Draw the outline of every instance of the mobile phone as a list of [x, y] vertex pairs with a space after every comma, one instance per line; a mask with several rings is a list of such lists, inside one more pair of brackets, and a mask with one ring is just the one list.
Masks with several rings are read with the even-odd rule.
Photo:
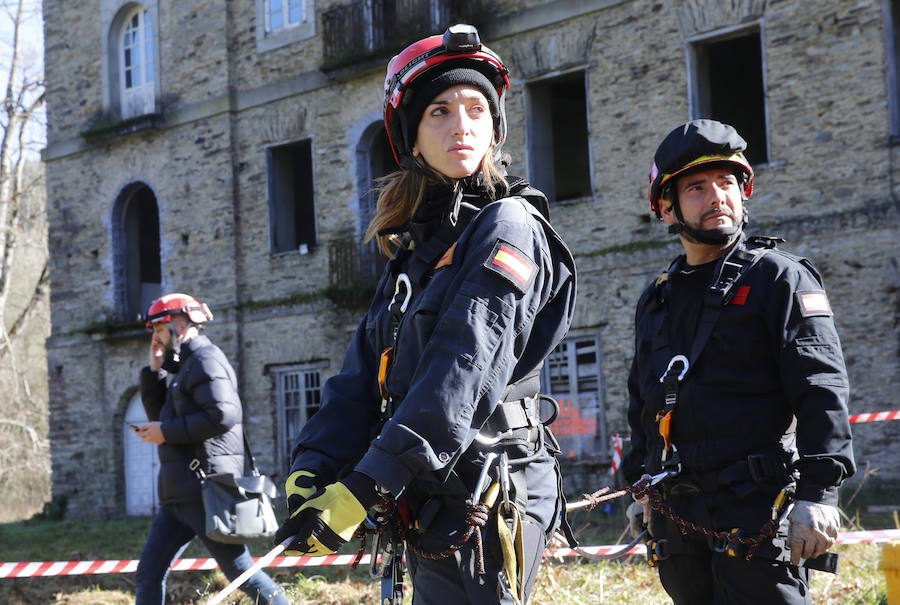
[[135, 432], [138, 432], [140, 428], [138, 425], [130, 424], [129, 423], [129, 428]]

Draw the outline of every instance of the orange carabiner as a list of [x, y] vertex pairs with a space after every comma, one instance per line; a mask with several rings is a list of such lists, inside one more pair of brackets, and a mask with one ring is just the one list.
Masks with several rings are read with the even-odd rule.
[[659, 426], [659, 433], [664, 440], [665, 448], [667, 452], [671, 451], [672, 447], [671, 434], [671, 422], [673, 409], [665, 413], [662, 410], [657, 413], [656, 420]]
[[393, 346], [385, 348], [382, 353], [379, 361], [378, 382], [380, 393], [383, 400], [386, 400], [390, 397], [385, 385], [386, 377], [391, 365], [393, 357]]

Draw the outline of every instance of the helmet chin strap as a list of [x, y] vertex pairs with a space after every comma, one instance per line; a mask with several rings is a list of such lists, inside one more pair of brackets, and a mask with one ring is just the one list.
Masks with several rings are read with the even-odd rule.
[[674, 235], [677, 235], [682, 233], [702, 244], [722, 246], [732, 243], [740, 233], [748, 225], [748, 214], [745, 206], [742, 211], [742, 219], [740, 224], [728, 227], [700, 230], [689, 227], [685, 222], [681, 212], [677, 197], [673, 201], [673, 210], [678, 221], [668, 226], [668, 232]]
[[176, 363], [180, 361], [180, 354], [182, 342], [182, 336], [178, 335], [173, 324], [175, 322], [169, 322], [167, 325], [168, 330], [169, 330], [172, 347], [174, 354], [174, 360]]

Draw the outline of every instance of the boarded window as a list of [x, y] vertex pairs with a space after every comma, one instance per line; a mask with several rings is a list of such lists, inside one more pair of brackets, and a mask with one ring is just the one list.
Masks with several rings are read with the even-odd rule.
[[299, 142], [270, 148], [268, 152], [268, 175], [271, 252], [276, 253], [290, 251], [298, 251], [303, 254], [309, 252], [316, 244], [315, 210], [313, 188], [312, 142], [308, 139]]
[[529, 179], [532, 184], [544, 192], [551, 201], [562, 201], [591, 195], [591, 188], [587, 109], [585, 89], [585, 72], [579, 71], [527, 84], [528, 104], [527, 123]]
[[600, 352], [599, 339], [593, 335], [568, 338], [558, 345], [545, 361], [543, 373], [543, 389], [560, 403], [560, 415], [550, 428], [559, 441], [564, 457], [580, 460], [599, 461], [608, 459], [605, 417], [601, 388]]
[[696, 118], [711, 118], [732, 125], [749, 144], [745, 153], [752, 166], [769, 162], [765, 102], [763, 56], [759, 29], [723, 38], [702, 40], [693, 42], [691, 48], [693, 80], [692, 84], [693, 98], [692, 115]]

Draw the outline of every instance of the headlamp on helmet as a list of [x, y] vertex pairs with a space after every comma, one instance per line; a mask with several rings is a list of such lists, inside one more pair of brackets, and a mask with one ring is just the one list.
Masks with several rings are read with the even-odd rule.
[[[424, 108], [435, 95], [456, 84], [467, 84], [482, 90], [488, 100], [494, 122], [495, 147], [493, 152], [497, 156], [506, 134], [504, 93], [510, 86], [507, 70], [498, 56], [481, 42], [476, 28], [466, 24], [457, 24], [448, 28], [443, 35], [430, 36], [410, 45], [393, 58], [388, 65], [384, 86], [384, 120], [390, 146], [398, 165], [403, 169], [415, 169], [416, 161], [412, 154], [416, 130]], [[440, 90], [433, 90], [442, 86], [447, 87]]]

